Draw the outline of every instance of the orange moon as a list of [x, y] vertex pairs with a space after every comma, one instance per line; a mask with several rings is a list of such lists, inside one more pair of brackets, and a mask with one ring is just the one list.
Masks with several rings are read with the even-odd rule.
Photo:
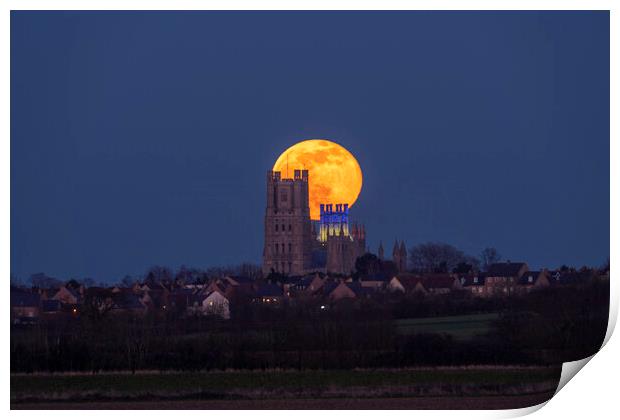
[[348, 204], [350, 208], [356, 201], [361, 191], [363, 179], [361, 168], [354, 156], [347, 149], [336, 143], [328, 140], [318, 139], [302, 141], [290, 147], [279, 156], [273, 167], [273, 171], [280, 171], [283, 178], [292, 178], [294, 169], [307, 169], [309, 173], [309, 191], [310, 213], [311, 219], [316, 220], [320, 219], [320, 204]]

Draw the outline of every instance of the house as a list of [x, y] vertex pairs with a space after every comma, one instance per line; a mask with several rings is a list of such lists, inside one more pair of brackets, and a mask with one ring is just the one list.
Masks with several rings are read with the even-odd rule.
[[243, 284], [252, 284], [253, 282], [254, 281], [250, 278], [245, 276], [238, 276], [228, 275], [230, 276], [225, 276], [223, 280], [229, 283], [233, 286], [239, 286]]
[[391, 292], [398, 292], [408, 294], [418, 293], [422, 293], [426, 294], [428, 292], [419, 281], [419, 276], [413, 274], [405, 273], [400, 273], [393, 277], [387, 284], [386, 289]]
[[481, 297], [485, 296], [485, 283], [486, 277], [485, 273], [474, 273], [470, 274], [462, 274], [458, 276], [459, 281], [463, 290], [469, 291], [472, 295]]
[[[168, 304], [166, 308], [162, 309], [182, 312], [186, 311], [187, 307], [193, 305], [195, 298], [196, 294], [192, 290], [186, 289], [176, 289], [168, 293], [167, 300]], [[200, 295], [200, 293], [197, 294]]]
[[50, 315], [57, 314], [62, 312], [62, 305], [60, 301], [51, 299], [44, 299], [46, 300], [41, 300], [41, 311], [43, 315]]
[[40, 316], [40, 297], [38, 293], [22, 290], [11, 290], [10, 296], [11, 314], [11, 321], [15, 324], [32, 324], [37, 322]]
[[375, 273], [377, 274], [368, 275], [361, 277], [359, 281], [362, 287], [368, 288], [372, 288], [376, 290], [382, 290], [386, 288], [390, 280], [384, 273]]
[[349, 286], [346, 282], [333, 282], [326, 288], [325, 293], [329, 300], [334, 301], [338, 301], [344, 299], [353, 299], [357, 297], [356, 293]]
[[88, 287], [83, 294], [82, 308], [87, 307], [89, 311], [95, 311], [101, 314], [108, 312], [111, 308], [113, 304], [113, 294], [111, 288], [101, 287]]
[[57, 300], [66, 305], [78, 305], [81, 301], [81, 297], [79, 291], [73, 288], [69, 288], [65, 286], [61, 286], [58, 290], [50, 299]]
[[461, 284], [457, 277], [453, 275], [449, 274], [428, 274], [420, 277], [419, 281], [422, 286], [427, 293], [434, 294], [445, 294], [450, 292], [461, 288]]
[[594, 273], [590, 271], [584, 271], [569, 270], [565, 271], [551, 271], [547, 272], [547, 276], [551, 286], [566, 286], [578, 284], [585, 283], [593, 278]]
[[202, 295], [197, 296], [196, 295], [192, 305], [187, 308], [188, 314], [197, 315], [215, 315], [225, 319], [230, 319], [229, 300], [218, 291], [213, 291], [206, 296]]
[[487, 296], [510, 295], [517, 293], [518, 282], [525, 273], [529, 271], [529, 268], [526, 263], [520, 262], [511, 262], [509, 261], [504, 263], [495, 263], [490, 266], [486, 275], [484, 295]]
[[[153, 311], [166, 310], [168, 306], [168, 297], [170, 292], [166, 289], [162, 289], [160, 290], [150, 290], [143, 292], [140, 299], [142, 303], [146, 306], [149, 311]], [[137, 295], [140, 296], [140, 294]]]
[[240, 285], [236, 282], [232, 283], [228, 281], [224, 280], [216, 279], [211, 279], [198, 293], [201, 295], [206, 296], [213, 292], [217, 292], [221, 294], [221, 295], [225, 295], [227, 293], [224, 291], [230, 291], [233, 287], [237, 287]]
[[308, 294], [312, 295], [318, 293], [323, 287], [327, 281], [328, 279], [327, 277], [323, 277], [316, 273], [310, 283], [305, 290], [306, 294]]
[[364, 286], [362, 282], [358, 281], [354, 281], [349, 283], [346, 283], [347, 287], [352, 290], [355, 294], [357, 298], [373, 298], [378, 297], [377, 295], [383, 292], [384, 288], [368, 287]]
[[256, 291], [253, 301], [257, 303], [276, 305], [281, 303], [284, 297], [283, 293], [283, 289], [279, 286], [275, 284], [270, 283], [266, 283], [259, 286]]
[[549, 286], [550, 284], [546, 271], [529, 271], [524, 273], [521, 277], [518, 282], [518, 292], [528, 292], [532, 290]]
[[[320, 290], [320, 286], [322, 277], [318, 273], [315, 273], [302, 276], [294, 276], [292, 280], [288, 282], [283, 285], [287, 296], [304, 294], [311, 295], [310, 290], [310, 286], [317, 287], [317, 285]], [[315, 279], [318, 277], [317, 281]]]
[[122, 314], [143, 315], [146, 311], [146, 305], [142, 301], [140, 296], [136, 294], [132, 293], [117, 293], [112, 297], [113, 303], [110, 312], [116, 314]]

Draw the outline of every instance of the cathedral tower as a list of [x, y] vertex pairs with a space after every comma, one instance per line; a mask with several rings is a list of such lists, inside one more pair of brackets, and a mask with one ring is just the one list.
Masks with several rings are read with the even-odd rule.
[[326, 265], [325, 270], [330, 273], [348, 274], [355, 270], [355, 265], [356, 259], [365, 253], [366, 237], [365, 227], [356, 223], [349, 225], [348, 213], [349, 209], [347, 204], [320, 204], [320, 216], [318, 241], [325, 247], [327, 252]]
[[267, 203], [264, 224], [265, 238], [263, 254], [263, 273], [267, 276], [271, 271], [291, 275], [301, 275], [311, 266], [312, 228], [310, 218], [308, 186], [308, 170], [294, 170], [294, 179], [282, 179], [279, 171], [268, 171], [267, 176]]
[[396, 268], [399, 273], [406, 271], [407, 267], [407, 253], [405, 245], [403, 240], [399, 245], [397, 239], [394, 244], [393, 251], [392, 255], [394, 264], [395, 264]]

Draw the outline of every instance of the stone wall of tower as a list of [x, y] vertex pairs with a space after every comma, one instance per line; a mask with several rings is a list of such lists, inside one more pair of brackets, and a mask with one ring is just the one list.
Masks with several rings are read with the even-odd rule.
[[263, 273], [267, 275], [272, 271], [292, 275], [300, 275], [310, 268], [312, 239], [309, 204], [308, 185], [308, 170], [294, 170], [294, 179], [282, 179], [280, 172], [268, 171], [267, 176], [267, 201], [264, 225]]

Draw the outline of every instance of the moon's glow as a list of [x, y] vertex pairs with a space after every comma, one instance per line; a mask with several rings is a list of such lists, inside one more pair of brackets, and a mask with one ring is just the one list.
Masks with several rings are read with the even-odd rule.
[[320, 215], [320, 204], [333, 204], [346, 203], [351, 207], [356, 201], [361, 191], [363, 178], [361, 169], [356, 159], [347, 149], [332, 141], [315, 139], [302, 141], [290, 147], [280, 155], [273, 167], [273, 171], [280, 171], [283, 178], [292, 178], [294, 169], [307, 169], [309, 173], [309, 198], [311, 219], [318, 220]]

